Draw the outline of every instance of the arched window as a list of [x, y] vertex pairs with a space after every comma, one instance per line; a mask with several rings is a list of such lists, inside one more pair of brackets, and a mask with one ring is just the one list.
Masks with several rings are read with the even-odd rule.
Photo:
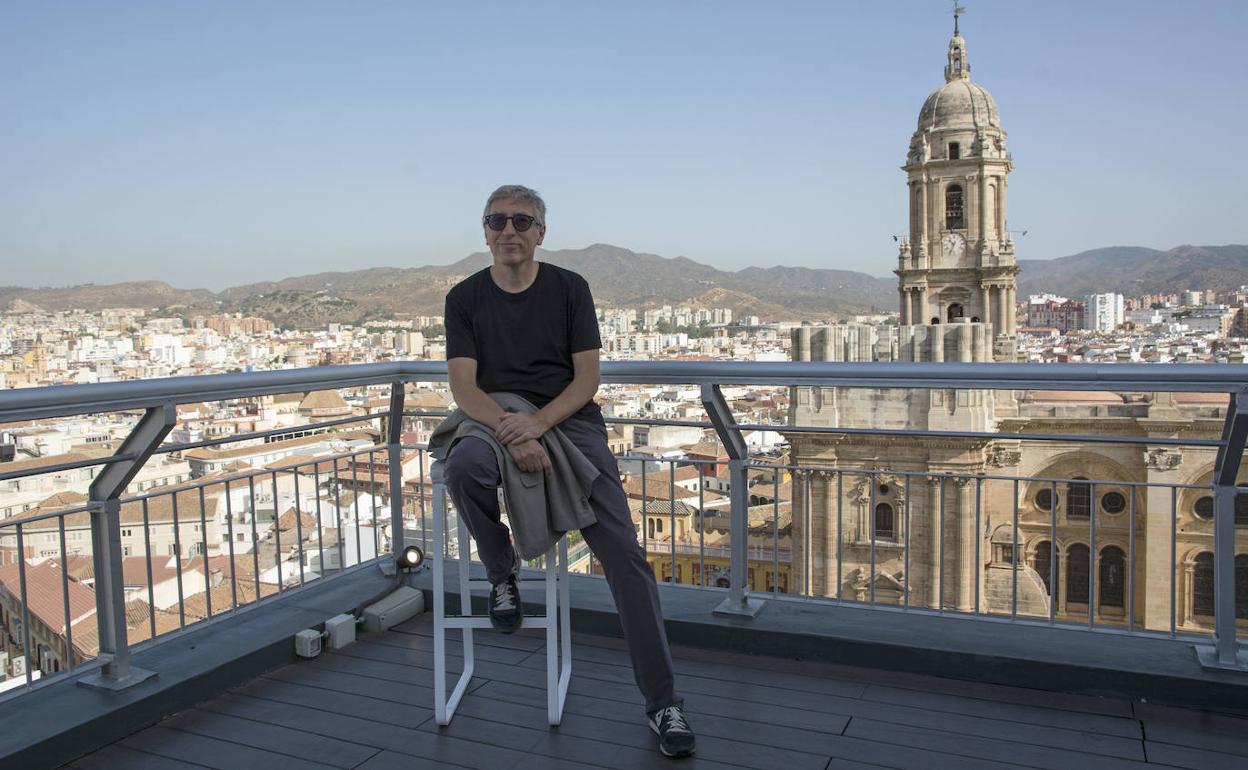
[[945, 228], [949, 230], [965, 229], [964, 208], [964, 197], [963, 188], [958, 184], [951, 184], [946, 188], [945, 199], [945, 209], [946, 217]]
[[948, 146], [948, 158], [951, 160], [956, 160], [960, 159], [960, 144], [957, 142], [951, 142]]
[[1193, 575], [1192, 599], [1193, 603], [1193, 614], [1198, 615], [1212, 616], [1214, 612], [1214, 575], [1213, 554], [1209, 552], [1203, 552], [1196, 557]]
[[[1091, 503], [1091, 488], [1090, 484], [1073, 482], [1068, 485], [1067, 508], [1067, 518], [1077, 518], [1086, 519], [1090, 517]], [[1074, 477], [1078, 482], [1086, 481], [1086, 477]]]
[[1049, 541], [1042, 541], [1036, 545], [1033, 561], [1033, 567], [1042, 579], [1050, 596], [1057, 596], [1051, 581], [1052, 551], [1052, 543]]
[[954, 303], [949, 306], [947, 313], [948, 323], [954, 323], [956, 319], [962, 318], [964, 314], [963, 306], [959, 303]]
[[1212, 520], [1214, 513], [1214, 497], [1206, 495], [1197, 499], [1193, 505], [1193, 511], [1196, 516], [1203, 520]]
[[896, 535], [894, 508], [889, 503], [879, 503], [875, 509], [874, 530], [876, 539], [894, 539]]
[[1082, 544], [1075, 544], [1070, 546], [1067, 552], [1067, 568], [1068, 572], [1067, 585], [1067, 601], [1073, 603], [1087, 603], [1089, 595], [1089, 547]]
[[1236, 596], [1235, 603], [1237, 619], [1248, 619], [1248, 554], [1241, 554], [1235, 557], [1235, 580]]
[[1108, 607], [1123, 608], [1124, 602], [1125, 572], [1124, 568], [1125, 560], [1123, 551], [1115, 546], [1108, 546], [1101, 551], [1098, 583], [1099, 603], [1102, 608]]

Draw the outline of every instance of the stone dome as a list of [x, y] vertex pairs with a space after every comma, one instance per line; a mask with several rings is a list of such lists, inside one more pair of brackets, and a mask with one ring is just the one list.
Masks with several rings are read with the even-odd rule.
[[919, 131], [937, 131], [945, 129], [964, 129], [975, 130], [992, 128], [1001, 129], [999, 113], [995, 101], [986, 89], [965, 79], [955, 79], [946, 83], [931, 94], [924, 103], [920, 112], [917, 127]]

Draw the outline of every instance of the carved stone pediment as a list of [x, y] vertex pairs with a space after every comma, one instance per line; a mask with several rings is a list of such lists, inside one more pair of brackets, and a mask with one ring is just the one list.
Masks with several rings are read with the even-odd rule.
[[1155, 448], [1146, 451], [1145, 456], [1145, 461], [1148, 468], [1152, 470], [1161, 471], [1167, 471], [1176, 469], [1182, 464], [1182, 454], [1176, 451], [1159, 448]]
[[1011, 450], [999, 445], [994, 445], [988, 449], [988, 461], [994, 467], [1002, 467], [1017, 466], [1021, 459], [1021, 452], [1017, 450]]

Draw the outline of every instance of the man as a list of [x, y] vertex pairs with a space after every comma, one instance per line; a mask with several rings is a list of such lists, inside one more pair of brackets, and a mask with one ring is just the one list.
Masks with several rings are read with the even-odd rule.
[[[639, 545], [614, 457], [607, 446], [605, 422], [593, 398], [598, 388], [600, 339], [592, 297], [585, 279], [575, 273], [534, 259], [546, 232], [546, 206], [538, 194], [526, 186], [502, 186], [487, 199], [482, 227], [494, 264], [457, 284], [447, 295], [445, 313], [449, 382], [457, 406], [471, 418], [489, 427], [522, 471], [551, 473], [551, 463], [539, 439], [556, 426], [599, 471], [588, 498], [597, 521], [580, 532], [601, 565], [614, 598], [651, 728], [657, 733], [661, 751], [668, 756], [690, 756], [696, 743], [674, 691], [674, 674], [654, 576]], [[473, 536], [491, 584], [490, 616], [494, 625], [508, 633], [521, 625], [522, 609], [515, 578], [520, 564], [507, 527], [501, 523], [497, 492], [502, 477], [493, 447], [484, 438], [468, 437], [456, 442], [446, 462], [446, 486]], [[487, 394], [506, 391], [523, 397], [539, 408], [535, 413], [506, 412]]]

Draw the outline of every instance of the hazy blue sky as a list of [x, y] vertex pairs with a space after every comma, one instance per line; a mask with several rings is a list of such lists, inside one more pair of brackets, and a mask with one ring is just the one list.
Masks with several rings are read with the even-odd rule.
[[[0, 13], [0, 284], [51, 285], [156, 278], [185, 287], [214, 288], [319, 271], [452, 262], [483, 246], [479, 218], [484, 197], [499, 183], [523, 183], [541, 190], [550, 205], [548, 248], [578, 248], [598, 241], [733, 268], [782, 264], [853, 269], [886, 276], [897, 264], [892, 235], [906, 223], [903, 161], [922, 100], [940, 84], [951, 25], [948, 3], [937, 0], [882, 2], [413, 2], [6, 1]], [[995, 95], [1017, 167], [1010, 179], [1010, 227], [1031, 231], [1017, 244], [1020, 258], [1052, 258], [1106, 245], [1174, 246], [1248, 241], [1244, 180], [1248, 177], [1248, 2], [968, 0], [963, 25], [974, 79]]]

